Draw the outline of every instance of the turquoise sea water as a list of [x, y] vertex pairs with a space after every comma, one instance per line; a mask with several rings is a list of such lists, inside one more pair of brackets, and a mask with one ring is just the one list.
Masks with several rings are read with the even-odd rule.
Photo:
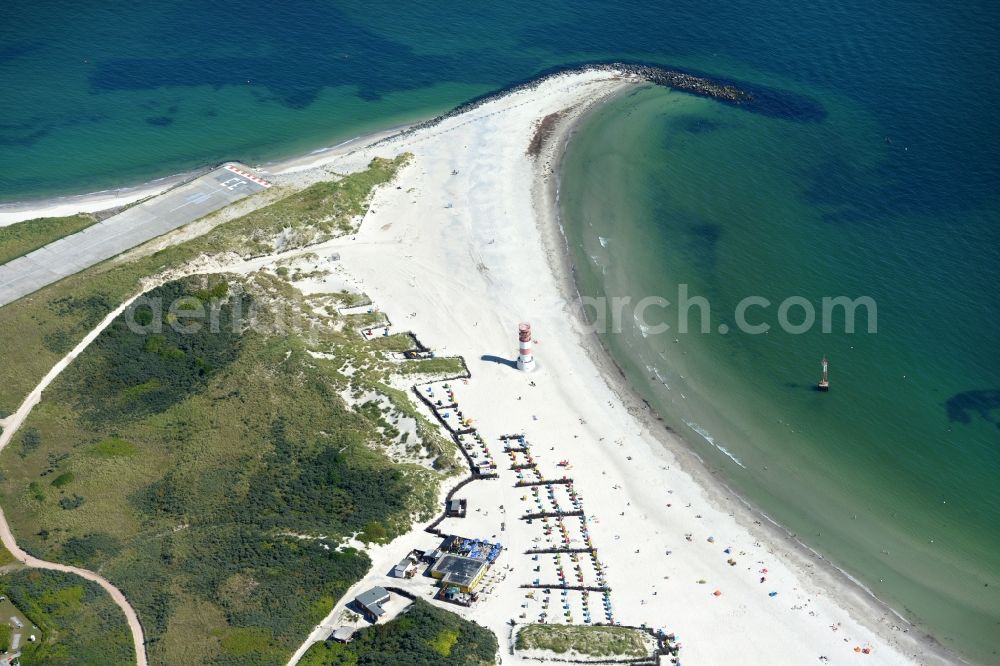
[[[0, 26], [0, 201], [119, 187], [226, 159], [262, 161], [327, 146], [370, 130], [437, 113], [474, 96], [534, 75], [550, 67], [589, 60], [632, 59], [679, 66], [805, 96], [819, 112], [808, 117], [766, 116], [661, 89], [644, 90], [595, 114], [577, 136], [563, 174], [564, 219], [581, 267], [608, 268], [580, 271], [581, 289], [594, 293], [675, 296], [679, 282], [712, 301], [713, 325], [728, 323], [739, 299], [870, 295], [879, 303], [877, 335], [698, 335], [644, 337], [629, 327], [608, 341], [615, 355], [680, 430], [694, 423], [739, 460], [740, 465], [689, 429], [692, 446], [769, 513], [949, 645], [987, 664], [1000, 659], [1000, 429], [998, 199], [998, 9], [987, 2], [948, 3], [850, 0], [835, 4], [776, 2], [515, 2], [472, 7], [464, 3], [138, 3], [90, 6], [45, 0], [12, 3]], [[823, 354], [830, 358], [833, 390], [823, 397], [812, 390]], [[775, 323], [776, 307], [749, 315]]]
[[[567, 154], [561, 185], [562, 212], [582, 294], [592, 296], [666, 297], [674, 306], [650, 308], [641, 320], [626, 306], [621, 330], [602, 337], [630, 378], [704, 459], [761, 509], [945, 643], [987, 662], [994, 661], [1000, 634], [1000, 499], [995, 346], [1000, 334], [995, 298], [1000, 265], [996, 212], [952, 208], [947, 215], [898, 210], [867, 200], [868, 211], [850, 211], [861, 194], [817, 203], [814, 192], [825, 185], [828, 164], [848, 149], [862, 179], [891, 163], [908, 159], [905, 147], [886, 143], [878, 125], [851, 101], [827, 98], [828, 117], [817, 125], [764, 117], [654, 87], [627, 95], [594, 113], [579, 129]], [[832, 332], [784, 333], [779, 326], [778, 303], [796, 295], [811, 302], [820, 318], [822, 296], [870, 296], [877, 305], [877, 332], [869, 335], [865, 310], [860, 310], [854, 335], [846, 334], [842, 310], [831, 316]], [[679, 333], [679, 284], [711, 305], [709, 333], [701, 333], [701, 310], [691, 307], [687, 334]], [[736, 305], [747, 296], [763, 296], [773, 305], [748, 309], [747, 322], [772, 326], [765, 334], [741, 333], [736, 324]], [[815, 391], [824, 354], [831, 362], [831, 393]], [[795, 325], [804, 320], [799, 307], [788, 316]], [[671, 329], [656, 335], [661, 322]]]

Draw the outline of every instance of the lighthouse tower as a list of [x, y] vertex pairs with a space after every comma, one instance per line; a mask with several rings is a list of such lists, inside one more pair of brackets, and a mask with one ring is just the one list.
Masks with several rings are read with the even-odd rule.
[[532, 355], [531, 346], [532, 336], [531, 331], [531, 327], [529, 323], [522, 323], [518, 325], [519, 348], [517, 366], [519, 370], [530, 372], [535, 369], [535, 363]]
[[828, 361], [826, 357], [824, 357], [821, 363], [822, 373], [822, 377], [817, 387], [819, 391], [824, 392], [829, 391], [828, 370]]

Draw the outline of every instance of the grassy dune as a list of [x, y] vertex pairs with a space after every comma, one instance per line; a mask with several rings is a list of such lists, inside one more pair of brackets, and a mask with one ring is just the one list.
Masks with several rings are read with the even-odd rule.
[[[456, 466], [455, 448], [390, 385], [392, 375], [453, 373], [464, 369], [456, 360], [398, 363], [386, 354], [410, 346], [404, 335], [366, 342], [357, 334], [360, 318], [339, 316], [336, 305], [363, 299], [353, 294], [303, 296], [286, 277], [258, 273], [246, 279], [229, 276], [198, 276], [164, 284], [128, 309], [51, 385], [16, 437], [0, 456], [0, 499], [22, 547], [38, 556], [98, 570], [123, 590], [143, 621], [152, 663], [280, 664], [370, 564], [364, 553], [341, 545], [349, 536], [378, 541], [392, 538], [435, 510], [438, 484]], [[54, 362], [147, 277], [207, 254], [235, 251], [247, 256], [306, 246], [354, 229], [375, 187], [389, 181], [409, 157], [374, 161], [367, 170], [305, 189], [189, 241], [127, 263], [106, 262], [0, 309], [0, 335], [20, 342], [5, 349], [0, 371], [0, 409], [11, 410]], [[208, 307], [219, 325], [182, 333], [175, 325], [185, 309]], [[158, 309], [148, 299], [187, 303], [180, 310]], [[452, 650], [454, 640], [438, 637], [438, 654]], [[413, 425], [404, 440], [398, 427], [405, 421]], [[351, 408], [343, 394], [360, 403]]]
[[[364, 377], [384, 377], [391, 367], [352, 331], [337, 332], [334, 327], [311, 342], [307, 331], [267, 331], [272, 308], [289, 306], [288, 284], [259, 275], [245, 285], [213, 275], [169, 283], [148, 295], [170, 302], [203, 294], [226, 294], [218, 313], [219, 329], [181, 335], [165, 322], [161, 332], [134, 332], [125, 323], [130, 320], [152, 325], [146, 304], [133, 306], [96, 340], [53, 385], [0, 460], [8, 474], [0, 484], [3, 505], [23, 547], [41, 557], [99, 570], [122, 589], [141, 616], [150, 642], [150, 655], [156, 663], [279, 663], [369, 565], [364, 553], [336, 548], [341, 538], [360, 533], [369, 539], [389, 539], [407, 529], [415, 515], [432, 515], [440, 474], [417, 464], [395, 464], [384, 455], [388, 442], [379, 427], [386, 417], [345, 406], [339, 391], [378, 389]], [[236, 313], [256, 310], [259, 323], [252, 331], [233, 325]], [[338, 360], [316, 358], [307, 351], [316, 343]], [[338, 371], [344, 361], [359, 369], [350, 379]]]
[[365, 628], [357, 632], [350, 643], [317, 643], [308, 651], [300, 662], [304, 666], [343, 666], [355, 664], [370, 666], [485, 666], [493, 663], [498, 646], [495, 636], [487, 629], [463, 620], [457, 616], [418, 599], [406, 612], [388, 623]]
[[638, 658], [650, 655], [649, 636], [638, 630], [626, 627], [567, 625], [528, 625], [519, 630], [515, 643], [517, 650], [545, 650], [566, 656], [568, 652], [591, 657], [627, 657]]
[[410, 157], [404, 154], [394, 159], [375, 158], [366, 170], [348, 175], [334, 183], [318, 183], [240, 218], [219, 225], [204, 235], [125, 264], [109, 260], [0, 308], [0, 340], [17, 340], [19, 344], [3, 348], [0, 366], [0, 417], [13, 411], [50, 368], [105, 316], [130, 295], [138, 291], [143, 278], [183, 265], [197, 257], [233, 251], [246, 255], [263, 255], [279, 246], [287, 250], [323, 241], [354, 228], [358, 215], [363, 213], [375, 188], [390, 181]]

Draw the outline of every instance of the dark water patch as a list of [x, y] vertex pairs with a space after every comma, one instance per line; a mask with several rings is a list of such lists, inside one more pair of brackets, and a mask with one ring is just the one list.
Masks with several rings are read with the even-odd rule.
[[167, 126], [171, 125], [174, 121], [174, 119], [168, 116], [156, 116], [144, 118], [146, 123], [155, 126]]
[[5, 64], [15, 59], [32, 52], [40, 48], [41, 44], [37, 43], [26, 43], [8, 44], [0, 47], [0, 64]]
[[822, 122], [827, 116], [827, 112], [819, 101], [804, 95], [774, 88], [752, 85], [746, 86], [754, 98], [748, 106], [751, 111], [767, 116], [804, 122]]
[[857, 166], [844, 156], [832, 155], [820, 161], [811, 169], [807, 186], [804, 193], [808, 202], [821, 210], [822, 220], [831, 223], [860, 223], [910, 215], [925, 216], [932, 212], [938, 213], [938, 222], [944, 225], [957, 223], [965, 217], [955, 213], [959, 210], [968, 210], [975, 206], [974, 202], [961, 200], [937, 182], [926, 182], [916, 177], [907, 163], [889, 158], [872, 167]]
[[[325, 87], [354, 86], [359, 99], [374, 101], [389, 93], [426, 87], [444, 80], [473, 83], [497, 79], [498, 54], [476, 52], [432, 55], [414, 53], [409, 45], [391, 40], [351, 19], [349, 15], [330, 6], [286, 7], [272, 6], [256, 11], [245, 7], [236, 17], [226, 9], [205, 7], [205, 21], [226, 24], [229, 34], [254, 33], [262, 20], [269, 26], [267, 55], [231, 56], [114, 58], [98, 62], [89, 79], [92, 90], [99, 93], [127, 90], [154, 90], [168, 86], [255, 86], [268, 90], [275, 100], [289, 108], [300, 109], [313, 104]], [[502, 71], [516, 71], [518, 65], [530, 70], [534, 61], [515, 58], [514, 64], [502, 59]], [[254, 15], [266, 11], [267, 17]]]
[[319, 94], [319, 89], [315, 88], [302, 88], [287, 92], [281, 98], [283, 104], [289, 108], [298, 109], [303, 109], [315, 102]]
[[1000, 415], [993, 415], [994, 411], [1000, 410], [1000, 388], [990, 390], [978, 390], [968, 391], [956, 394], [949, 399], [946, 404], [947, 415], [950, 422], [968, 424], [972, 422], [972, 415], [977, 414], [984, 420], [995, 425], [1000, 429]]
[[26, 147], [34, 144], [49, 134], [50, 130], [46, 128], [35, 129], [20, 134], [10, 133], [4, 128], [0, 128], [0, 145]]
[[680, 131], [692, 134], [702, 134], [711, 132], [724, 127], [723, 123], [694, 115], [685, 115], [675, 117], [671, 122], [672, 126]]
[[693, 262], [699, 267], [699, 271], [704, 275], [716, 275], [718, 255], [718, 245], [723, 232], [720, 225], [712, 223], [701, 222], [685, 227], [685, 246]]
[[85, 115], [75, 115], [55, 122], [36, 116], [27, 121], [8, 123], [0, 122], [0, 145], [15, 147], [30, 147], [53, 132], [63, 129], [75, 127], [88, 123], [96, 123], [107, 119], [104, 115], [97, 114], [89, 114]]

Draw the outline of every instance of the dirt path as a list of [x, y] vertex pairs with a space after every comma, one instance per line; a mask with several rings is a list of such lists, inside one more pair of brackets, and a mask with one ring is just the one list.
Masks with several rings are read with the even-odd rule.
[[[132, 635], [138, 666], [147, 666], [144, 633], [137, 615], [121, 591], [100, 575], [88, 570], [58, 563], [44, 561], [27, 554], [17, 544], [8, 524], [4, 513], [0, 508], [0, 539], [9, 552], [19, 561], [29, 567], [73, 573], [96, 583], [106, 590], [125, 615]], [[33, 408], [40, 401], [42, 393], [61, 372], [120, 314], [140, 295], [137, 294], [127, 300], [112, 312], [48, 372], [39, 384], [26, 398], [15, 413], [6, 418], [2, 423], [4, 429], [0, 437], [0, 450], [5, 448]]]

